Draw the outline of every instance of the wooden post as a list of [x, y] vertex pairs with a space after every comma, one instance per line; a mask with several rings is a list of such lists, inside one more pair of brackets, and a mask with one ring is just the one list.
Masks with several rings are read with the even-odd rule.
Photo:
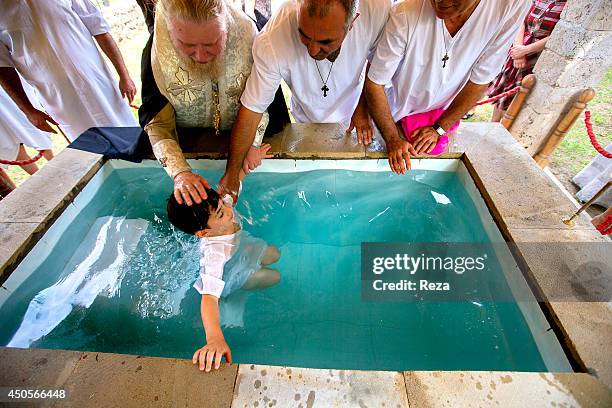
[[515, 96], [512, 101], [510, 105], [504, 114], [501, 120], [501, 124], [507, 129], [509, 129], [520, 111], [527, 97], [531, 91], [536, 82], [536, 76], [533, 74], [529, 74], [524, 77], [521, 82], [521, 87], [519, 92]]
[[567, 113], [558, 123], [554, 130], [545, 141], [542, 147], [533, 157], [540, 167], [543, 168], [549, 164], [549, 158], [557, 147], [561, 142], [571, 127], [586, 108], [588, 103], [594, 98], [596, 94], [594, 90], [589, 88], [582, 91]]

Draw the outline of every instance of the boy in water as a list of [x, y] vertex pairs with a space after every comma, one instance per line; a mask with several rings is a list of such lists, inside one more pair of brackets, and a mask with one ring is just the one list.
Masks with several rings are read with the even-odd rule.
[[192, 362], [199, 365], [200, 370], [210, 371], [212, 367], [219, 369], [222, 357], [232, 364], [231, 351], [224, 338], [219, 321], [219, 298], [224, 297], [241, 288], [248, 290], [271, 287], [280, 281], [280, 272], [265, 266], [275, 263], [281, 256], [277, 248], [258, 238], [253, 237], [243, 230], [232, 205], [232, 198], [228, 195], [220, 199], [218, 192], [207, 188], [208, 198], [200, 204], [194, 203], [191, 207], [177, 202], [175, 196], [171, 194], [167, 204], [168, 218], [175, 227], [186, 233], [194, 235], [199, 238], [200, 272], [194, 287], [201, 295], [201, 314], [206, 336], [206, 345], [195, 352]]

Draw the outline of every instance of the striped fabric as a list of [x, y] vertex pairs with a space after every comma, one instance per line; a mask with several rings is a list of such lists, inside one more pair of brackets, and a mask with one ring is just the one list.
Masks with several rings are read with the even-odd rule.
[[[566, 4], [566, 0], [561, 1], [541, 0], [535, 0], [530, 12], [525, 20], [525, 30], [523, 44], [528, 45], [547, 37], [550, 36]], [[514, 67], [512, 58], [509, 55], [502, 70], [495, 80], [491, 83], [487, 91], [488, 97], [493, 97], [511, 89], [520, 84], [524, 76], [531, 74], [536, 63], [541, 53], [534, 53], [527, 56], [527, 65], [523, 68], [519, 69]], [[510, 96], [502, 99], [494, 103], [500, 110], [506, 110], [514, 97]]]

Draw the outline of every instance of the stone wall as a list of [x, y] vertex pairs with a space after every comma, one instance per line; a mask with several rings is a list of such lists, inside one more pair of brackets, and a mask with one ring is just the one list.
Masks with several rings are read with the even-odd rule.
[[110, 6], [101, 8], [104, 17], [111, 27], [111, 33], [118, 44], [132, 38], [143, 31], [147, 30], [144, 18], [141, 10], [134, 0], [130, 0], [119, 3], [117, 1]]
[[537, 83], [509, 132], [533, 155], [552, 131], [559, 120], [567, 111], [580, 91], [588, 87], [596, 89], [598, 85], [612, 64], [612, 0], [569, 0], [565, 9], [534, 70], [537, 77]]

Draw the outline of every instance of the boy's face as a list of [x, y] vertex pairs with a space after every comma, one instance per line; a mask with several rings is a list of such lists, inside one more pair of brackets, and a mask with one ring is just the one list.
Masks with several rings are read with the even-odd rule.
[[219, 204], [217, 209], [211, 211], [208, 221], [207, 229], [212, 230], [217, 230], [226, 228], [232, 226], [234, 219], [234, 212], [232, 207], [227, 205], [221, 200], [219, 200]]

